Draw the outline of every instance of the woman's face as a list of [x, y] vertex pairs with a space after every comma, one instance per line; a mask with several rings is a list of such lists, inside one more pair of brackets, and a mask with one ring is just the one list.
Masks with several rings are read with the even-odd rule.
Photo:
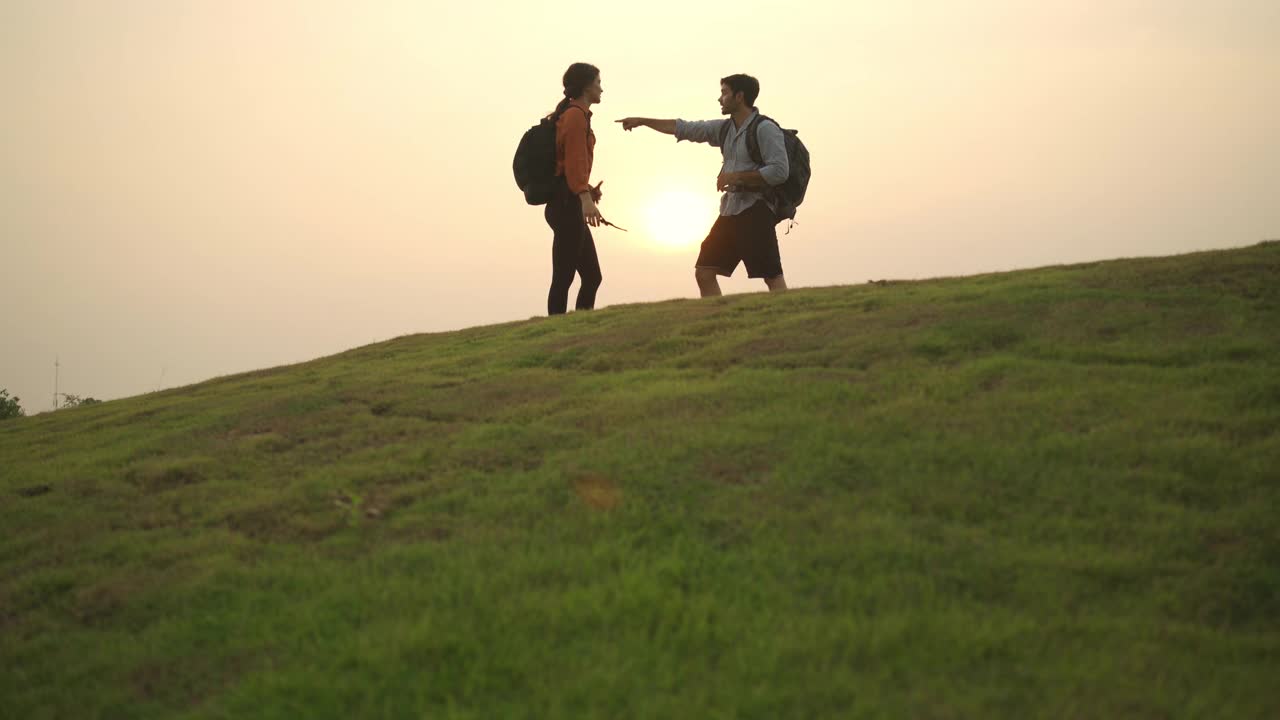
[[593, 103], [600, 103], [603, 91], [600, 77], [598, 74], [593, 81], [584, 89], [584, 93], [588, 102]]

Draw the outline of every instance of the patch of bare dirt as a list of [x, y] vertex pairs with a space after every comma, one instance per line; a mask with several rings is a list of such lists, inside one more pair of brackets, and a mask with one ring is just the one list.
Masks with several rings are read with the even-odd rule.
[[589, 507], [598, 511], [609, 511], [614, 509], [621, 503], [622, 493], [615, 483], [607, 478], [597, 475], [586, 475], [575, 480], [573, 484], [575, 492], [580, 499]]

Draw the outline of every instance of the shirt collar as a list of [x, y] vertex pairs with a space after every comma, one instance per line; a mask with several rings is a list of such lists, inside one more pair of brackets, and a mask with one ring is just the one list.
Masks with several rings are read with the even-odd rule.
[[752, 121], [759, 115], [758, 109], [753, 109], [753, 111], [743, 123], [740, 127], [736, 127], [732, 124], [734, 119], [729, 118], [730, 126], [735, 135], [741, 132], [751, 125]]
[[584, 102], [575, 99], [570, 101], [570, 105], [579, 107], [581, 109], [588, 115], [586, 116], [591, 116], [592, 114], [588, 104]]

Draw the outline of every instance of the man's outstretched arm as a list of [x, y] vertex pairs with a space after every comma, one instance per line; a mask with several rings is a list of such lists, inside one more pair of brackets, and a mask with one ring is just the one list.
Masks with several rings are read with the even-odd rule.
[[727, 119], [700, 121], [688, 121], [679, 119], [669, 120], [660, 120], [648, 118], [636, 118], [632, 117], [617, 121], [627, 130], [641, 126], [647, 126], [664, 133], [674, 135], [677, 141], [687, 141], [705, 143], [720, 147], [720, 139], [725, 129], [725, 125], [731, 121]]
[[624, 130], [630, 131], [637, 127], [645, 126], [666, 134], [674, 135], [676, 131], [676, 120], [672, 119], [658, 119], [630, 117], [620, 120], [615, 121], [622, 124]]

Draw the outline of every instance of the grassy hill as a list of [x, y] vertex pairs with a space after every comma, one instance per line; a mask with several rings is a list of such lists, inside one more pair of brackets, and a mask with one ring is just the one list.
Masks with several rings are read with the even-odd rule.
[[302, 364], [239, 375], [174, 390], [0, 423], [0, 715], [17, 718], [200, 717], [696, 718], [1277, 717], [1280, 713], [1280, 327], [1280, 243], [1242, 249], [919, 282], [894, 282], [639, 305], [388, 341]]

